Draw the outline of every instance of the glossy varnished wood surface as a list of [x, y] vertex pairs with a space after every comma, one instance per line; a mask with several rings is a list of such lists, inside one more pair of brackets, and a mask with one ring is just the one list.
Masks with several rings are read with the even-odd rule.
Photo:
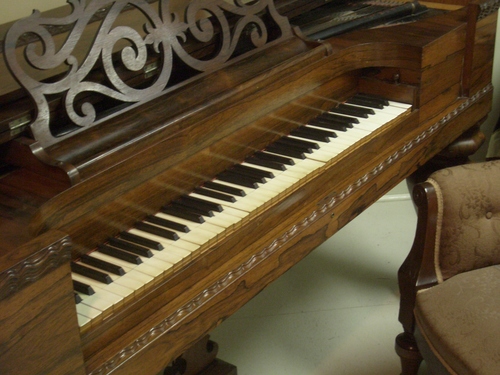
[[[79, 332], [71, 302], [69, 273], [67, 263], [51, 273], [56, 281], [46, 283], [69, 323], [66, 327], [75, 373], [156, 374], [175, 357], [184, 351], [381, 196], [484, 117], [489, 112], [492, 97], [490, 64], [493, 16], [480, 22], [476, 33], [470, 95], [462, 98], [460, 62], [466, 52], [465, 12], [460, 10], [436, 19], [383, 29], [359, 31], [329, 40], [324, 44], [306, 43], [297, 38], [282, 46], [289, 54], [282, 60], [267, 61], [262, 69], [238, 71], [252, 66], [252, 61], [242, 61], [207, 78], [207, 82], [219, 82], [208, 101], [203, 102], [202, 82], [195, 82], [173, 99], [155, 101], [123, 118], [115, 118], [111, 127], [131, 121], [131, 129], [144, 117], [150, 125], [143, 137], [117, 135], [115, 145], [90, 147], [101, 152], [94, 154], [69, 143], [56, 146], [51, 150], [55, 159], [60, 158], [77, 168], [83, 180], [73, 186], [56, 178], [47, 184], [37, 177], [37, 170], [17, 169], [0, 178], [1, 196], [17, 198], [11, 211], [3, 208], [0, 227], [13, 232], [2, 244], [0, 262], [5, 275], [33, 251], [32, 244], [42, 237], [45, 249], [55, 240], [71, 239], [71, 256], [74, 260], [82, 253], [173, 199], [286, 133], [299, 122], [313, 117], [318, 111], [359, 91], [380, 94], [392, 99], [414, 104], [413, 110], [334, 159], [319, 171], [271, 201], [247, 219], [212, 241], [134, 298]], [[30, 190], [21, 197], [12, 193], [11, 182], [20, 177], [20, 186], [31, 179], [51, 188]], [[40, 328], [50, 330], [56, 322], [42, 317]], [[12, 308], [16, 303], [17, 293], [0, 302]], [[106, 129], [87, 136], [90, 143], [110, 131]], [[52, 353], [44, 366], [49, 369], [57, 353]], [[270, 58], [267, 51], [253, 61], [264, 61]], [[184, 107], [187, 111], [170, 114], [172, 109]], [[1, 340], [18, 350], [8, 337]]]
[[74, 300], [69, 265], [71, 241], [62, 232], [48, 232], [19, 248], [14, 253], [2, 254], [0, 261], [2, 268], [0, 272], [0, 320], [2, 327], [0, 334], [1, 347], [0, 354], [0, 371], [4, 374], [61, 374], [65, 373], [84, 374], [84, 362], [81, 353], [81, 343], [74, 310]]

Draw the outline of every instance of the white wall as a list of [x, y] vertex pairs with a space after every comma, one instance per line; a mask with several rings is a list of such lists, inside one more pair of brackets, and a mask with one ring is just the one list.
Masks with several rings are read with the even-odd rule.
[[[489, 115], [487, 120], [482, 127], [483, 132], [485, 133], [488, 140], [500, 114], [500, 35], [500, 14], [497, 21], [497, 32], [495, 44], [495, 50], [493, 70], [493, 75], [492, 82], [494, 87], [493, 102], [493, 106], [492, 110]], [[477, 161], [482, 161], [486, 155], [487, 151], [487, 141], [475, 156], [474, 159]]]
[[62, 6], [66, 4], [66, 0], [13, 0], [15, 1], [7, 0], [0, 0], [3, 4], [0, 8], [1, 8], [0, 17], [0, 24], [8, 22], [21, 18], [23, 18], [30, 15], [34, 9], [39, 9], [37, 10], [44, 11], [49, 10], [54, 8]]

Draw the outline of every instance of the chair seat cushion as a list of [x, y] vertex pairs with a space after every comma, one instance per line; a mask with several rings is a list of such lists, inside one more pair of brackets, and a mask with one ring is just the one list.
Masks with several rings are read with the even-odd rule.
[[500, 374], [500, 266], [496, 265], [467, 272], [455, 276], [436, 286], [420, 291], [417, 295], [415, 310], [415, 317], [423, 337], [436, 356], [450, 369], [460, 375], [473, 375]]

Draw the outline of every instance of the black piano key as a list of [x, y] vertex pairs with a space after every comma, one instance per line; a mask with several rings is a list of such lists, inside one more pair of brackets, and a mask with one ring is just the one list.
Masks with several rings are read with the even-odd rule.
[[[128, 252], [132, 253], [139, 256], [152, 257], [152, 253], [150, 249], [146, 247], [118, 238], [112, 237], [108, 239], [108, 244], [118, 249]], [[159, 251], [163, 250], [163, 246]]]
[[330, 112], [349, 115], [364, 118], [368, 118], [368, 115], [373, 114], [374, 114], [374, 111], [370, 109], [366, 108], [357, 107], [344, 104], [340, 104], [339, 106], [330, 110]]
[[359, 114], [358, 116], [362, 114], [373, 115], [376, 113], [374, 109], [372, 108], [360, 106], [353, 105], [345, 103], [339, 105], [340, 108], [349, 108], [349, 109], [354, 111]]
[[369, 94], [359, 93], [355, 95], [354, 98], [360, 98], [358, 99], [368, 100], [374, 103], [378, 103], [384, 105], [382, 106], [387, 106], [389, 105], [389, 101], [388, 100], [378, 96]]
[[383, 103], [377, 102], [372, 100], [359, 97], [353, 97], [346, 100], [347, 105], [348, 104], [356, 105], [378, 109], [383, 109], [384, 107]]
[[191, 221], [195, 223], [201, 223], [205, 222], [205, 221], [202, 215], [188, 211], [184, 209], [177, 206], [171, 205], [166, 205], [168, 206], [163, 206], [160, 210], [161, 212], [190, 221]]
[[263, 182], [261, 181], [257, 181], [254, 179], [229, 171], [225, 171], [216, 176], [216, 177], [222, 181], [223, 181], [250, 188], [257, 189], [258, 187], [258, 182]]
[[290, 133], [293, 136], [327, 143], [330, 142], [330, 138], [335, 137], [335, 133], [312, 128], [301, 127], [294, 130]]
[[93, 288], [91, 286], [81, 282], [74, 280], [73, 281], [73, 289], [77, 292], [87, 295], [93, 295], [95, 292]]
[[231, 195], [244, 197], [246, 194], [243, 190], [234, 187], [221, 184], [212, 181], [208, 181], [203, 184], [204, 187], [221, 192], [226, 193]]
[[317, 116], [317, 119], [322, 119], [344, 123], [346, 126], [350, 127], [354, 126], [351, 124], [357, 124], [359, 123], [359, 119], [355, 117], [347, 116], [334, 113], [333, 114], [331, 111], [323, 113], [321, 115]]
[[180, 198], [179, 201], [186, 205], [190, 207], [199, 208], [203, 208], [207, 209], [211, 211], [220, 212], [224, 211], [223, 210], [222, 205], [198, 198], [186, 195]]
[[233, 203], [233, 202], [237, 202], [233, 195], [231, 195], [223, 193], [213, 190], [201, 187], [198, 187], [194, 189], [195, 193], [220, 200]]
[[238, 165], [234, 165], [231, 169], [244, 174], [247, 175], [263, 178], [267, 178], [270, 179], [274, 178], [274, 174], [271, 172], [260, 169], [242, 165], [240, 164], [236, 164]]
[[222, 174], [232, 175], [233, 174], [237, 176], [240, 176], [245, 179], [249, 181], [253, 181], [255, 183], [259, 183], [263, 184], [267, 182], [266, 178], [259, 174], [255, 174], [245, 173], [234, 166], [221, 173]]
[[86, 267], [81, 264], [73, 262], [70, 264], [72, 272], [74, 272], [81, 275], [92, 279], [106, 284], [111, 284], [112, 280], [109, 275], [103, 272], [87, 267]]
[[353, 126], [352, 125], [348, 126], [348, 124], [334, 121], [323, 120], [313, 119], [315, 120], [308, 121], [308, 125], [310, 125], [323, 128], [332, 130], [345, 132], [348, 128], [352, 128]]
[[308, 126], [303, 126], [298, 129], [301, 131], [306, 132], [310, 134], [314, 134], [323, 135], [329, 138], [334, 138], [336, 137], [336, 133], [334, 131], [330, 130], [320, 129], [312, 128]]
[[275, 161], [267, 160], [260, 159], [252, 156], [246, 159], [246, 162], [250, 164], [254, 164], [254, 165], [266, 167], [271, 169], [284, 171], [287, 169], [286, 168], [285, 164], [276, 162]]
[[133, 264], [140, 264], [143, 262], [142, 261], [140, 257], [136, 255], [107, 245], [102, 245], [102, 244], [98, 246], [97, 251], [101, 252], [102, 253]]
[[282, 137], [282, 138], [274, 142], [274, 144], [281, 145], [288, 148], [293, 149], [297, 151], [309, 154], [313, 152], [313, 148], [300, 144], [297, 142], [293, 142], [295, 141], [299, 141], [290, 138], [284, 137]]
[[175, 207], [180, 210], [194, 214], [200, 215], [202, 216], [213, 217], [214, 215], [213, 211], [208, 208], [202, 207], [195, 207], [189, 206], [179, 201], [174, 201], [169, 204], [173, 207]]
[[272, 161], [286, 165], [295, 165], [295, 164], [294, 160], [283, 156], [272, 154], [267, 153], [262, 151], [258, 151], [254, 153], [252, 157], [254, 157], [263, 160], [267, 160]]
[[75, 304], [80, 304], [78, 303], [82, 302], [82, 299], [78, 293], [74, 292], [74, 298]]
[[133, 234], [129, 232], [124, 231], [119, 234], [119, 237], [127, 241], [152, 249], [159, 250], [163, 250], [163, 245], [160, 243], [156, 241], [152, 240]]
[[157, 216], [152, 215], [148, 215], [144, 220], [144, 221], [159, 225], [168, 228], [173, 229], [180, 232], [187, 233], [190, 231], [189, 227], [184, 224], [165, 219]]
[[101, 269], [101, 270], [109, 272], [120, 276], [125, 274], [125, 273], [122, 267], [113, 264], [93, 257], [85, 254], [80, 257], [82, 263]]
[[284, 156], [287, 156], [299, 159], [304, 159], [306, 158], [304, 154], [304, 152], [279, 144], [274, 143], [268, 146], [267, 146], [265, 150], [272, 153]]
[[287, 142], [291, 142], [291, 144], [293, 144], [306, 148], [313, 150], [315, 149], [319, 149], [321, 147], [315, 142], [304, 140], [300, 140], [293, 138], [286, 136], [288, 137], [282, 137], [281, 140], [283, 140]]
[[[160, 227], [155, 225], [144, 222], [137, 222], [134, 227], [142, 231], [162, 237], [167, 239], [174, 240], [174, 241], [179, 239], [179, 237], [177, 233], [173, 231], [166, 229]], [[152, 256], [151, 252], [149, 251], [150, 255]], [[139, 254], [137, 255], [141, 255], [143, 254]], [[146, 256], [148, 255], [144, 255], [142, 256]]]

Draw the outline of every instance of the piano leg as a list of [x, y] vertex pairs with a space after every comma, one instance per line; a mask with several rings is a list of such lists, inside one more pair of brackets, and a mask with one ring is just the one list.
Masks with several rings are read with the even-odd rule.
[[199, 341], [175, 360], [160, 374], [165, 375], [237, 375], [237, 371], [236, 367], [217, 358], [218, 344], [210, 340], [208, 335]]

